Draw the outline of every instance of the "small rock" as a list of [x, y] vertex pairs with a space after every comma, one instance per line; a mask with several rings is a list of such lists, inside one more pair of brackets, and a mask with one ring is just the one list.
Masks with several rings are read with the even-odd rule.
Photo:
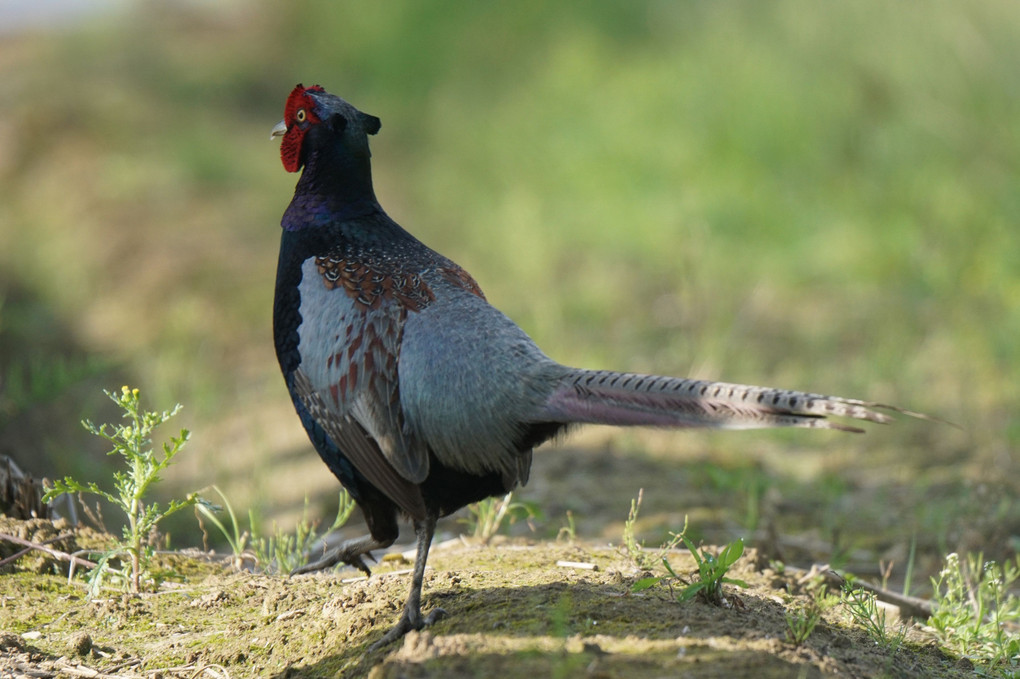
[[227, 600], [227, 595], [221, 590], [214, 590], [190, 602], [189, 606], [193, 608], [200, 608], [207, 609], [215, 606], [222, 602]]
[[19, 636], [13, 633], [0, 631], [0, 651], [22, 651], [24, 647]]
[[972, 671], [974, 668], [974, 664], [969, 658], [965, 657], [961, 657], [955, 664], [955, 668], [965, 671]]
[[72, 636], [70, 643], [70, 647], [73, 654], [82, 657], [88, 656], [92, 650], [93, 646], [93, 642], [91, 638], [86, 632], [82, 631]]
[[289, 620], [295, 618], [302, 616], [306, 613], [306, 609], [297, 609], [283, 612], [275, 618], [277, 622]]

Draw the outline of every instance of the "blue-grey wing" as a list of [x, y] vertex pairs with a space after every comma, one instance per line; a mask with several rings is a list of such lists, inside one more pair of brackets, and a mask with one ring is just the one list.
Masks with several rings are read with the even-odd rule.
[[427, 477], [429, 469], [428, 452], [423, 442], [411, 434], [404, 425], [401, 409], [397, 368], [403, 327], [409, 314], [406, 306], [358, 287], [372, 284], [371, 272], [344, 270], [350, 266], [338, 258], [312, 257], [303, 262], [300, 295], [301, 324], [298, 329], [301, 363], [293, 378], [295, 391], [309, 412], [358, 471], [411, 516], [424, 516], [424, 505], [418, 485]]
[[526, 480], [531, 455], [520, 444], [538, 407], [546, 401], [549, 391], [566, 369], [547, 358], [525, 332], [481, 297], [459, 289], [447, 290], [421, 312], [409, 315], [404, 326], [399, 367], [400, 395], [406, 426], [431, 449], [442, 464], [475, 474], [500, 472], [508, 489]]

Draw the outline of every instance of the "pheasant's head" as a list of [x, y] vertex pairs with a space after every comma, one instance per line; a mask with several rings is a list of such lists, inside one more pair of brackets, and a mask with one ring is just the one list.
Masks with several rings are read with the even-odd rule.
[[299, 83], [289, 95], [285, 107], [284, 119], [273, 128], [271, 137], [282, 136], [281, 156], [284, 167], [288, 172], [296, 172], [308, 162], [308, 155], [324, 139], [323, 135], [331, 137], [343, 146], [343, 152], [351, 158], [369, 157], [367, 136], [376, 134], [382, 124], [377, 117], [363, 113], [342, 99], [325, 91], [322, 87], [317, 85], [306, 88]]

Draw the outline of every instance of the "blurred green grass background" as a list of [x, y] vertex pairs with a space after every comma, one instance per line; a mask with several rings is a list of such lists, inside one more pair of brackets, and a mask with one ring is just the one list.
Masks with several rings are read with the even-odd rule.
[[335, 499], [335, 483], [310, 449], [294, 416], [272, 353], [270, 318], [279, 220], [297, 177], [284, 173], [269, 134], [294, 83], [321, 84], [384, 121], [373, 145], [377, 193], [394, 219], [475, 274], [491, 301], [521, 324], [551, 356], [569, 364], [722, 379], [871, 398], [944, 417], [962, 429], [908, 420], [858, 437], [794, 432], [736, 434], [586, 431], [558, 451], [537, 458], [534, 491], [552, 516], [574, 506], [590, 513], [581, 535], [609, 532], [607, 516], [622, 521], [639, 480], [586, 475], [586, 450], [605, 450], [623, 468], [686, 471], [674, 486], [646, 489], [646, 503], [675, 523], [697, 501], [720, 506], [722, 532], [735, 530], [769, 486], [801, 512], [781, 528], [810, 531], [813, 517], [839, 515], [829, 532], [854, 532], [864, 543], [886, 530], [880, 549], [900, 548], [919, 533], [922, 547], [1015, 553], [1020, 534], [1017, 506], [1020, 366], [1020, 6], [1008, 0], [962, 3], [664, 2], [400, 2], [193, 3], [145, 2], [51, 31], [6, 32], [0, 41], [0, 446], [37, 475], [107, 475], [77, 420], [104, 417], [102, 388], [137, 385], [153, 407], [182, 402], [193, 439], [170, 483], [182, 491], [217, 481], [239, 508], [292, 520], [306, 495]]

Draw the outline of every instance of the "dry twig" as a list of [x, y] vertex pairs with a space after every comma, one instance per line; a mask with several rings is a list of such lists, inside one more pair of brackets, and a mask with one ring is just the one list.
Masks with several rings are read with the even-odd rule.
[[[873, 593], [878, 600], [898, 607], [903, 613], [912, 617], [927, 619], [932, 615], [932, 606], [930, 601], [923, 599], [902, 594], [868, 583], [856, 579], [852, 586]], [[816, 566], [809, 570], [786, 565], [784, 570], [800, 579], [817, 576], [822, 578], [826, 583], [842, 589], [847, 582], [846, 578], [829, 568]]]
[[32, 549], [42, 551], [58, 559], [69, 562], [77, 566], [92, 568], [98, 567], [96, 563], [90, 561], [74, 555], [47, 547], [45, 544], [32, 542], [6, 533], [0, 532], [0, 539]]

